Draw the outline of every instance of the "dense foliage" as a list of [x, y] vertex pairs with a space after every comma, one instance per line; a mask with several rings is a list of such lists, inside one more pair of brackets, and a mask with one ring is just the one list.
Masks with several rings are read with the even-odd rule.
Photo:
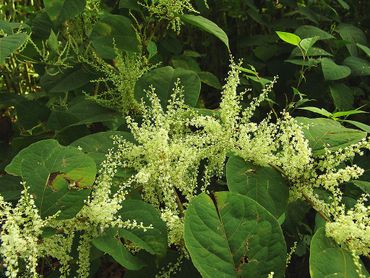
[[3, 0], [0, 7], [0, 277], [183, 277], [369, 277], [370, 251], [370, 142], [369, 133], [370, 73], [370, 5], [370, 1], [332, 0], [269, 1], [235, 0]]

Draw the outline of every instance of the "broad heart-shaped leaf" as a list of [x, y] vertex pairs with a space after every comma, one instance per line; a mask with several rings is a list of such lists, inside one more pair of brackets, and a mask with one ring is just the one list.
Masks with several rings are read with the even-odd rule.
[[370, 74], [370, 62], [368, 62], [368, 61], [358, 57], [349, 56], [342, 62], [346, 65], [350, 68], [351, 68], [352, 74], [354, 76], [369, 76]]
[[175, 83], [179, 78], [180, 84], [184, 89], [184, 93], [185, 103], [191, 106], [196, 106], [200, 93], [201, 83], [199, 76], [193, 71], [187, 70], [180, 68], [175, 69], [169, 66], [165, 67], [157, 68], [143, 75], [137, 82], [135, 88], [135, 98], [139, 101], [146, 96], [145, 90], [148, 90], [152, 85], [155, 89], [155, 92], [158, 96], [161, 101], [162, 106], [165, 108], [171, 96]]
[[228, 50], [230, 49], [229, 44], [229, 40], [227, 34], [215, 23], [208, 19], [198, 15], [193, 15], [187, 14], [181, 16], [181, 20], [184, 22], [194, 26], [215, 36], [219, 39], [227, 46]]
[[62, 23], [67, 20], [72, 18], [80, 14], [84, 11], [86, 4], [86, 0], [64, 0], [63, 6], [60, 12], [58, 20], [58, 23]]
[[168, 244], [167, 239], [167, 231], [166, 224], [162, 220], [158, 211], [151, 205], [140, 200], [128, 199], [122, 203], [122, 207], [119, 213], [123, 221], [124, 220], [135, 220], [139, 223], [142, 222], [144, 226], [152, 225], [152, 228], [145, 231], [141, 229], [120, 229], [119, 233], [121, 237], [134, 243], [138, 246], [144, 249], [151, 254], [163, 257], [166, 253]]
[[72, 218], [82, 208], [84, 201], [90, 193], [89, 187], [93, 184], [96, 173], [96, 168], [95, 163], [90, 157], [73, 147], [65, 147], [60, 145], [56, 140], [49, 139], [37, 142], [19, 152], [5, 169], [9, 174], [22, 177], [29, 187], [29, 192], [34, 196], [36, 205], [39, 210], [42, 217], [50, 216], [60, 210], [59, 219], [65, 219]]
[[330, 86], [330, 92], [334, 102], [335, 106], [337, 109], [342, 111], [349, 110], [353, 109], [354, 97], [354, 90], [343, 83], [336, 83], [331, 85]]
[[358, 50], [356, 46], [356, 43], [366, 45], [367, 43], [366, 35], [364, 33], [361, 29], [353, 25], [349, 24], [342, 23], [337, 26], [336, 30], [340, 35], [343, 40], [347, 42], [346, 47], [351, 55], [352, 56], [358, 56]]
[[50, 75], [46, 73], [42, 76], [41, 81], [40, 79], [42, 88], [51, 93], [63, 92], [67, 92], [81, 87], [97, 77], [97, 76], [81, 66], [82, 65], [77, 65], [72, 68], [67, 69], [55, 75]]
[[279, 37], [279, 38], [285, 42], [293, 45], [298, 46], [301, 41], [301, 38], [298, 36], [292, 33], [286, 32], [276, 31], [276, 33]]
[[131, 25], [130, 19], [124, 16], [118, 15], [106, 14], [95, 24], [90, 37], [93, 45], [99, 56], [105, 59], [112, 59], [115, 57], [114, 44], [119, 51], [124, 50], [134, 52], [138, 51], [139, 42], [137, 38], [137, 35], [134, 29]]
[[334, 39], [335, 37], [327, 32], [317, 27], [310, 25], [302, 25], [296, 29], [295, 34], [296, 34], [302, 38], [306, 38], [318, 36], [320, 40]]
[[[331, 239], [326, 237], [324, 228], [319, 228], [316, 232], [311, 241], [310, 248], [310, 274], [312, 278], [335, 277], [360, 277], [356, 271], [356, 267], [353, 260], [351, 253], [341, 248]], [[369, 277], [367, 272], [363, 266], [362, 268], [362, 273], [365, 277]]]
[[344, 127], [338, 122], [330, 119], [322, 118], [317, 118], [313, 119], [302, 117], [297, 117], [296, 120], [300, 123], [304, 125], [303, 130], [305, 136], [309, 142], [309, 144], [313, 151], [314, 155], [321, 155], [325, 153], [324, 149], [325, 145], [329, 145], [329, 150], [334, 151], [356, 143], [360, 141], [366, 137], [366, 132], [361, 131]]
[[351, 70], [348, 66], [338, 65], [331, 59], [329, 58], [322, 58], [321, 60], [321, 64], [323, 73], [325, 80], [337, 80], [342, 79], [347, 77], [351, 74]]
[[226, 278], [245, 277], [266, 277], [272, 270], [276, 277], [284, 277], [286, 254], [286, 246], [281, 229], [276, 219], [265, 209], [252, 199], [239, 194], [228, 192], [216, 192], [215, 197], [215, 204], [207, 194], [203, 193], [192, 199], [185, 214], [184, 239], [193, 263], [204, 278], [222, 277]]
[[8, 35], [8, 36], [0, 38], [0, 65], [5, 63], [5, 59], [10, 55], [16, 51], [18, 49], [27, 41], [28, 37], [27, 33], [18, 33], [16, 34]]
[[285, 180], [279, 172], [271, 167], [263, 167], [255, 165], [253, 163], [244, 161], [244, 159], [236, 156], [231, 156], [228, 160], [226, 167], [227, 186], [231, 192], [235, 192], [253, 199], [261, 205], [277, 218], [281, 216], [284, 213], [288, 203], [289, 190]]
[[108, 131], [106, 132], [101, 132], [88, 135], [78, 139], [70, 144], [71, 146], [78, 147], [82, 148], [82, 151], [87, 154], [94, 159], [98, 166], [104, 160], [106, 155], [110, 149], [114, 146], [112, 136], [118, 136], [123, 138], [131, 142], [134, 141], [133, 137], [130, 132], [118, 131]]
[[93, 102], [77, 96], [69, 106], [67, 110], [57, 111], [52, 111], [48, 120], [47, 124], [49, 128], [60, 132], [70, 127], [75, 126], [100, 122], [104, 122], [117, 123], [118, 127], [122, 122], [122, 116], [116, 113]]
[[122, 243], [117, 229], [108, 229], [104, 234], [97, 238], [95, 238], [92, 242], [93, 245], [100, 250], [110, 255], [117, 262], [122, 266], [130, 270], [138, 270], [147, 265], [137, 257], [131, 254]]
[[51, 20], [58, 26], [63, 23], [63, 22], [76, 16], [82, 13], [84, 10], [86, 4], [86, 0], [50, 0], [44, 2], [45, 9]]

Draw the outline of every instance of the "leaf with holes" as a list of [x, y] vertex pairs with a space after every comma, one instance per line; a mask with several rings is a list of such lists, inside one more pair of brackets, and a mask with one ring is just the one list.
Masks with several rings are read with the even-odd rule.
[[34, 196], [36, 205], [39, 210], [42, 217], [51, 216], [60, 210], [59, 219], [66, 219], [74, 217], [81, 208], [90, 192], [90, 188], [95, 180], [96, 168], [94, 160], [74, 147], [66, 147], [62, 146], [55, 140], [50, 139], [40, 141], [33, 144], [19, 152], [5, 169], [9, 174], [21, 177], [29, 187], [29, 192]]

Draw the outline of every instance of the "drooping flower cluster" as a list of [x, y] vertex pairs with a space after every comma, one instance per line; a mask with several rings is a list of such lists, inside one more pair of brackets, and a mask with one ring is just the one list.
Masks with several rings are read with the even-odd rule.
[[125, 115], [131, 112], [138, 112], [139, 107], [134, 95], [134, 91], [135, 85], [139, 78], [148, 71], [155, 66], [150, 66], [146, 58], [137, 54], [127, 53], [125, 55], [117, 49], [115, 49], [116, 54], [114, 67], [95, 55], [93, 55], [96, 62], [94, 63], [90, 61], [86, 60], [89, 64], [105, 75], [105, 77], [93, 81], [95, 82], [103, 84], [108, 87], [108, 89], [93, 96], [89, 96], [89, 98], [101, 105], [106, 107], [115, 109]]

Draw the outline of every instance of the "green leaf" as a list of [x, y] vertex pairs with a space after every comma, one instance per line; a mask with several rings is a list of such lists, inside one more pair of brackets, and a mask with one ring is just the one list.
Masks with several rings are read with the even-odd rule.
[[317, 36], [321, 39], [320, 40], [334, 39], [335, 37], [327, 32], [315, 26], [309, 25], [302, 25], [296, 29], [295, 34], [302, 38], [308, 38]]
[[0, 176], [0, 194], [5, 200], [6, 201], [14, 201], [19, 199], [21, 195], [21, 191], [23, 190], [23, 187], [20, 182], [21, 182], [20, 178], [9, 175], [3, 175], [5, 176]]
[[343, 8], [346, 10], [349, 10], [350, 8], [350, 6], [343, 0], [337, 0], [337, 1], [342, 7]]
[[288, 59], [284, 61], [286, 62], [297, 65], [303, 65], [308, 67], [312, 67], [317, 65], [320, 64], [321, 61], [318, 59], [311, 59], [307, 60], [297, 59]]
[[351, 57], [348, 57], [342, 62], [346, 65], [351, 69], [353, 77], [354, 76], [369, 76], [370, 74], [370, 63], [362, 58], [350, 56]]
[[60, 12], [63, 6], [63, 0], [48, 0], [50, 1], [45, 1], [45, 3], [43, 3], [45, 8], [45, 10], [48, 15], [53, 22], [56, 22], [60, 14]]
[[330, 92], [334, 102], [335, 106], [338, 110], [348, 110], [353, 109], [354, 97], [354, 93], [352, 89], [343, 83], [337, 83], [335, 84], [331, 84], [330, 87]]
[[368, 112], [360, 110], [349, 110], [347, 111], [341, 111], [333, 113], [332, 117], [333, 116], [335, 118], [342, 117], [346, 117], [351, 115], [360, 114], [368, 113]]
[[208, 19], [198, 15], [193, 15], [187, 14], [181, 16], [181, 20], [184, 22], [194, 26], [215, 36], [223, 42], [229, 50], [230, 49], [229, 44], [229, 40], [226, 33], [216, 24]]
[[94, 246], [105, 253], [109, 254], [118, 263], [125, 268], [129, 270], [138, 270], [144, 267], [146, 264], [137, 257], [133, 256], [126, 248], [121, 241], [120, 237], [118, 234], [117, 229], [110, 229], [99, 237], [94, 239], [92, 243]]
[[42, 217], [53, 215], [60, 210], [62, 214], [58, 215], [60, 219], [66, 219], [74, 217], [78, 211], [82, 208], [84, 201], [90, 193], [90, 188], [95, 180], [96, 170], [95, 162], [90, 157], [73, 147], [66, 147], [62, 146], [55, 140], [50, 139], [37, 142], [24, 149], [17, 154], [6, 168], [6, 172], [12, 175], [21, 177], [29, 187], [29, 192], [34, 195], [36, 205], [39, 210]]
[[133, 137], [129, 132], [121, 131], [109, 131], [105, 132], [101, 132], [92, 134], [78, 139], [69, 145], [76, 147], [80, 147], [84, 153], [86, 153], [95, 160], [97, 167], [104, 160], [106, 155], [109, 149], [114, 147], [112, 136], [119, 136], [131, 142], [134, 141]]
[[13, 34], [13, 31], [16, 29], [23, 27], [28, 27], [29, 29], [29, 26], [23, 23], [13, 22], [9, 22], [5, 20], [0, 19], [0, 30], [4, 31], [5, 33], [9, 35]]
[[[316, 47], [310, 47], [305, 54], [306, 56], [310, 57], [314, 57], [325, 56], [329, 57], [333, 56], [332, 54], [328, 52], [323, 49]], [[294, 48], [291, 54], [291, 56], [295, 57], [298, 56], [303, 56], [301, 50], [298, 48]], [[310, 60], [312, 60], [311, 58]]]
[[98, 123], [102, 122], [109, 123], [117, 123], [117, 125], [122, 124], [122, 118], [121, 116], [106, 108], [104, 108], [93, 102], [85, 100], [86, 99], [76, 97], [73, 103], [70, 103], [67, 110], [56, 111], [52, 111], [47, 123], [48, 128], [61, 132], [68, 128], [73, 126], [86, 125], [94, 123]]
[[305, 136], [309, 142], [309, 144], [313, 151], [314, 155], [321, 155], [325, 154], [324, 147], [328, 143], [330, 151], [335, 151], [339, 149], [356, 143], [360, 141], [366, 137], [366, 132], [361, 131], [344, 127], [338, 122], [330, 119], [320, 118], [313, 119], [301, 117], [297, 117], [297, 121], [304, 125], [303, 130]]
[[119, 3], [119, 8], [123, 8], [130, 9], [134, 10], [139, 11], [141, 10], [137, 0], [120, 0]]
[[369, 181], [365, 181], [355, 180], [351, 182], [353, 182], [353, 184], [354, 184], [364, 192], [364, 193], [369, 194], [370, 194], [370, 183]]
[[286, 32], [276, 31], [276, 33], [279, 37], [282, 40], [287, 43], [297, 46], [299, 46], [300, 41], [301, 43], [301, 38], [293, 33]]
[[15, 52], [27, 42], [28, 38], [28, 37], [27, 33], [18, 33], [16, 34], [8, 35], [8, 36], [0, 38], [0, 65], [5, 63], [5, 59], [9, 56]]
[[350, 120], [343, 120], [343, 121], [351, 124], [370, 134], [370, 126], [366, 124], [356, 121]]
[[321, 60], [321, 64], [323, 73], [325, 80], [337, 80], [342, 79], [347, 77], [351, 74], [351, 70], [350, 68], [346, 66], [338, 65], [331, 59], [327, 58], [322, 58]]
[[325, 109], [324, 108], [312, 107], [301, 107], [297, 109], [305, 110], [318, 114], [328, 117], [331, 117], [332, 115], [332, 113], [331, 113]]
[[51, 30], [50, 35], [47, 41], [47, 44], [48, 46], [53, 52], [58, 53], [59, 45], [58, 39], [56, 35], [53, 30]]
[[129, 18], [119, 15], [106, 14], [95, 24], [90, 37], [93, 45], [99, 56], [105, 59], [113, 59], [116, 55], [113, 46], [115, 45], [118, 50], [124, 50], [132, 52], [137, 52], [139, 49], [139, 42], [135, 30], [132, 26]]
[[149, 41], [148, 46], [147, 44], [147, 48], [148, 54], [149, 54], [148, 59], [150, 59], [158, 53], [158, 51], [156, 43], [152, 41]]
[[[316, 232], [311, 241], [310, 248], [310, 274], [312, 278], [333, 277], [359, 277], [356, 271], [356, 266], [353, 261], [351, 253], [338, 246], [333, 240], [326, 237], [324, 228], [319, 228]], [[361, 271], [364, 276], [368, 278], [368, 274], [364, 267], [362, 267]]]
[[285, 212], [288, 202], [289, 190], [286, 182], [280, 173], [271, 167], [261, 167], [245, 161], [241, 158], [236, 156], [231, 156], [228, 160], [226, 167], [226, 172], [227, 184], [230, 191], [236, 193], [246, 196], [256, 201], [277, 218], [281, 216]]
[[139, 224], [141, 221], [145, 227], [151, 225], [154, 227], [145, 231], [141, 229], [120, 229], [119, 233], [121, 237], [134, 243], [139, 247], [144, 249], [151, 254], [163, 257], [166, 255], [168, 243], [167, 240], [167, 229], [166, 225], [162, 220], [158, 211], [152, 205], [140, 200], [129, 199], [122, 202], [122, 207], [119, 213], [124, 221], [127, 220], [136, 220]]
[[49, 0], [44, 2], [45, 9], [51, 20], [58, 26], [60, 25], [67, 20], [71, 19], [80, 14], [84, 11], [86, 4], [86, 0]]
[[299, 44], [302, 49], [304, 49], [306, 54], [308, 55], [308, 52], [311, 48], [320, 38], [319, 36], [315, 36], [315, 37], [306, 38], [301, 40]]
[[220, 82], [218, 78], [213, 74], [209, 72], [201, 71], [203, 72], [198, 72], [198, 76], [200, 77], [201, 82], [202, 82], [209, 86], [217, 89], [221, 89], [222, 87]]
[[336, 30], [340, 35], [343, 40], [347, 42], [346, 47], [351, 55], [354, 56], [358, 56], [358, 50], [356, 46], [356, 42], [357, 43], [365, 45], [367, 44], [367, 40], [365, 35], [363, 31], [357, 27], [353, 25], [341, 23], [337, 26]]
[[72, 68], [69, 68], [55, 75], [51, 75], [47, 74], [43, 75], [40, 81], [42, 88], [51, 93], [66, 92], [77, 89], [87, 84], [92, 80], [96, 78], [96, 75], [90, 72], [81, 65], [76, 65]]
[[193, 71], [186, 70], [181, 68], [177, 68], [175, 69], [169, 66], [158, 68], [143, 75], [137, 82], [135, 88], [135, 98], [140, 101], [142, 97], [145, 99], [145, 90], [148, 90], [152, 85], [155, 89], [155, 91], [161, 101], [162, 106], [165, 107], [167, 104], [173, 91], [174, 86], [177, 79], [180, 79], [180, 85], [184, 87], [184, 91], [185, 103], [191, 106], [195, 106], [198, 100], [200, 92], [201, 84], [199, 76]]
[[185, 214], [184, 234], [185, 244], [190, 254], [193, 263], [204, 278], [213, 277], [266, 277], [272, 270], [276, 277], [284, 277], [286, 254], [286, 246], [281, 229], [276, 219], [265, 209], [252, 199], [242, 195], [229, 192], [216, 192], [215, 197], [215, 204], [207, 194], [203, 193], [192, 199]]
[[366, 46], [358, 43], [356, 44], [370, 59], [370, 48], [369, 48]]
[[80, 14], [84, 11], [86, 4], [86, 0], [65, 0], [63, 4], [62, 8], [59, 15], [58, 22], [60, 24]]

